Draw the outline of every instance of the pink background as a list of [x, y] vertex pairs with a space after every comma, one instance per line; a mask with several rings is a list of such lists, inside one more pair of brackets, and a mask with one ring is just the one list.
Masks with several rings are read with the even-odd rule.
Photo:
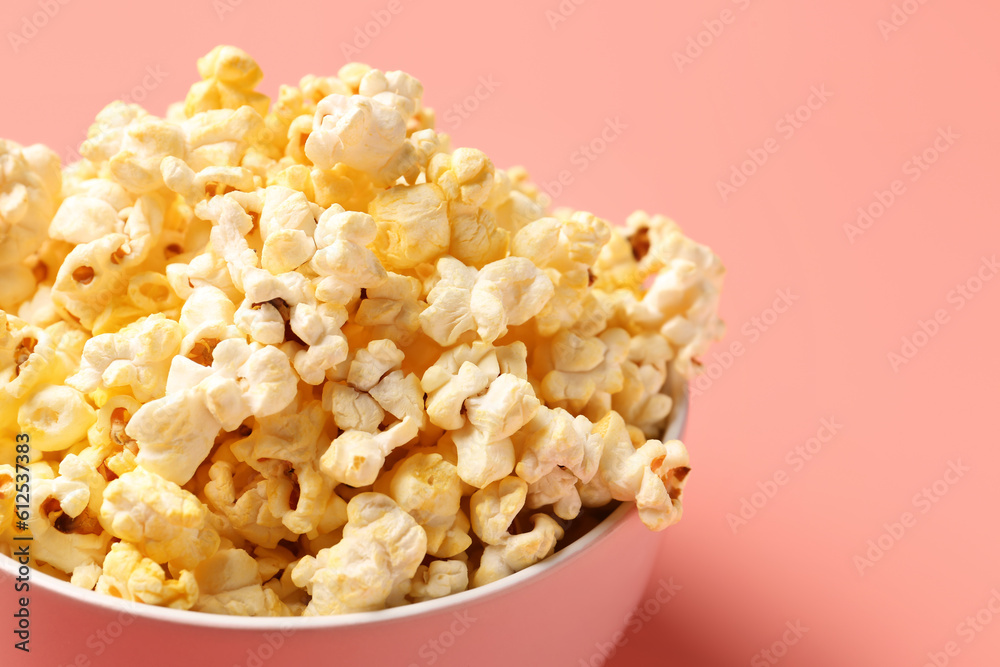
[[[524, 163], [539, 183], [568, 182], [555, 201], [619, 221], [636, 208], [669, 214], [721, 256], [730, 270], [722, 309], [729, 326], [728, 338], [704, 359], [710, 373], [695, 400], [687, 437], [694, 464], [683, 523], [667, 531], [650, 595], [663, 577], [683, 587], [607, 664], [723, 667], [772, 664], [759, 652], [775, 644], [782, 665], [923, 665], [931, 659], [965, 667], [995, 665], [1000, 654], [1000, 620], [987, 610], [974, 627], [968, 623], [1000, 587], [996, 423], [1000, 356], [995, 343], [1000, 280], [976, 284], [977, 270], [1000, 249], [998, 206], [998, 7], [985, 2], [849, 1], [819, 5], [788, 0], [709, 0], [703, 3], [563, 0], [556, 24], [560, 1], [485, 3], [398, 0], [400, 10], [353, 59], [417, 75], [455, 143], [483, 148], [500, 167]], [[39, 9], [38, 0], [5, 0], [0, 15], [0, 135], [25, 143], [44, 141], [66, 156], [105, 102], [126, 95], [160, 114], [196, 80], [195, 60], [219, 42], [250, 50], [265, 70], [265, 93], [306, 73], [333, 74], [345, 60], [340, 47], [390, 2], [308, 3], [252, 0], [173, 0], [158, 6], [132, 1], [70, 1], [16, 51], [8, 37]], [[724, 202], [717, 185], [754, 154], [763, 162]], [[841, 427], [808, 462], [794, 454], [831, 419]], [[845, 231], [863, 206], [878, 214], [878, 196], [890, 205], [852, 240]], [[616, 119], [619, 127], [592, 161], [576, 152]], [[916, 356], [894, 368], [889, 358], [920, 330], [922, 321], [933, 336], [916, 335]], [[481, 79], [493, 82], [466, 118], [447, 110], [475, 95]], [[888, 550], [869, 566], [856, 562], [879, 537]], [[780, 646], [788, 622], [809, 628], [795, 645]], [[757, 502], [756, 515], [732, 529], [744, 499]], [[934, 138], [950, 127], [953, 139], [935, 156]], [[781, 289], [792, 295], [791, 307], [770, 310]], [[911, 160], [926, 149], [935, 162], [922, 171]], [[951, 291], [971, 279], [972, 299]], [[738, 342], [743, 353], [729, 362], [722, 354]], [[946, 473], [951, 463], [969, 468], [960, 478]], [[690, 63], [674, 58], [690, 46]], [[781, 121], [798, 109], [803, 121]], [[917, 497], [926, 486], [935, 502]]]

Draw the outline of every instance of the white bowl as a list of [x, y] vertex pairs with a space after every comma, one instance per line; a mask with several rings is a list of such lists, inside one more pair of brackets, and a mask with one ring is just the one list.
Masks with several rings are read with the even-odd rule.
[[[78, 667], [129, 665], [144, 667], [190, 665], [219, 667], [308, 666], [318, 665], [392, 667], [521, 665], [525, 667], [604, 664], [598, 646], [624, 625], [646, 587], [660, 543], [660, 535], [646, 529], [632, 504], [622, 504], [592, 530], [548, 559], [497, 582], [445, 598], [392, 609], [341, 616], [279, 619], [223, 616], [136, 604], [88, 591], [32, 569], [29, 593], [14, 593], [18, 564], [0, 555], [0, 588], [3, 592], [1, 664]], [[30, 654], [14, 650], [11, 632], [18, 597], [30, 598]], [[677, 381], [672, 386], [675, 405], [664, 437], [680, 438], [687, 416], [687, 388]]]

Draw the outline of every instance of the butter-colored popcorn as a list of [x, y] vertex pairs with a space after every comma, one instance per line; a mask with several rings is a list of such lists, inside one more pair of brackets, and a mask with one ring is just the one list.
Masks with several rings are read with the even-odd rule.
[[654, 437], [662, 431], [660, 427], [673, 408], [673, 399], [661, 391], [667, 379], [667, 368], [649, 364], [637, 365], [629, 360], [622, 364], [623, 378], [623, 389], [613, 396], [612, 407], [624, 417], [627, 422], [641, 428], [648, 437]]
[[332, 414], [337, 427], [343, 431], [354, 430], [366, 431], [374, 434], [385, 417], [385, 413], [381, 406], [367, 393], [360, 392], [349, 386], [331, 381], [324, 384], [323, 395], [323, 408]]
[[502, 372], [527, 381], [526, 358], [528, 349], [519, 341], [507, 346], [496, 347], [479, 341], [471, 344], [462, 344], [445, 351], [425, 372], [421, 380], [421, 385], [427, 394], [426, 404], [429, 420], [434, 424], [448, 430], [457, 430], [466, 424], [464, 405], [466, 399], [481, 394]]
[[458, 475], [468, 484], [481, 488], [512, 473], [516, 463], [514, 447], [510, 437], [535, 416], [540, 404], [529, 382], [506, 372], [497, 378], [483, 395], [467, 399], [465, 403], [469, 422], [460, 429], [451, 433], [458, 455]]
[[[614, 394], [621, 391], [624, 379], [621, 366], [628, 356], [629, 337], [628, 332], [622, 329], [612, 328], [604, 331], [596, 339], [603, 347], [603, 359], [595, 366], [588, 370], [567, 370], [557, 367], [544, 375], [541, 387], [541, 395], [549, 403], [565, 402], [568, 406], [577, 410], [583, 407], [596, 391]], [[571, 355], [563, 354], [561, 358], [566, 361], [569, 368], [584, 367], [589, 364], [575, 364]]]
[[280, 412], [296, 397], [297, 380], [286, 355], [275, 347], [250, 344], [236, 338], [222, 341], [214, 348], [210, 368], [181, 356], [174, 357], [167, 383], [167, 396], [147, 403], [132, 417], [125, 432], [139, 443], [138, 464], [180, 485], [186, 483], [208, 454], [220, 430], [233, 431], [251, 415], [263, 417]]
[[185, 113], [189, 118], [202, 111], [221, 109], [237, 109], [247, 104], [260, 114], [266, 113], [270, 100], [264, 95], [254, 91], [255, 86], [263, 79], [263, 73], [255, 61], [242, 50], [232, 46], [219, 46], [198, 61], [198, 71], [204, 81], [192, 85], [185, 102]]
[[268, 511], [295, 534], [311, 533], [321, 527], [325, 533], [340, 527], [346, 520], [346, 507], [344, 501], [334, 494], [334, 484], [319, 471], [319, 455], [328, 445], [328, 439], [322, 436], [327, 417], [320, 402], [314, 400], [306, 402], [294, 402], [280, 413], [258, 419], [258, 423], [249, 436], [232, 444], [230, 448], [234, 456], [264, 476], [268, 501]]
[[514, 236], [521, 228], [545, 215], [545, 208], [540, 202], [518, 189], [517, 176], [515, 169], [503, 170], [499, 169], [495, 172], [494, 185], [484, 207], [490, 210], [496, 217], [498, 226], [506, 230]]
[[536, 483], [557, 469], [564, 468], [582, 482], [589, 482], [596, 473], [603, 454], [603, 442], [599, 436], [593, 433], [593, 424], [583, 415], [575, 416], [560, 407], [552, 409], [542, 406], [519, 435], [523, 438], [520, 446], [521, 456], [516, 468], [518, 476], [529, 483]]
[[177, 579], [170, 579], [162, 567], [153, 560], [144, 556], [136, 546], [127, 542], [113, 544], [103, 563], [102, 573], [96, 584], [97, 592], [110, 595], [127, 601], [143, 603], [177, 609], [190, 609], [196, 602], [199, 594], [197, 582], [192, 572], [183, 569]]
[[553, 294], [553, 286], [550, 278], [528, 259], [519, 257], [509, 257], [487, 265], [479, 272], [471, 294], [471, 306], [480, 338], [486, 342], [492, 342], [506, 334], [509, 326], [523, 324], [540, 312]]
[[526, 504], [528, 486], [524, 480], [511, 476], [495, 481], [474, 493], [470, 498], [471, 518], [472, 527], [478, 537], [487, 545], [494, 545], [502, 543], [508, 535], [512, 522]]
[[58, 451], [66, 449], [86, 437], [87, 431], [95, 420], [95, 412], [82, 393], [71, 387], [56, 385], [51, 385], [32, 395], [20, 408], [17, 421], [22, 433], [28, 435], [34, 448], [41, 451]]
[[466, 590], [469, 585], [469, 577], [468, 564], [459, 560], [434, 560], [428, 565], [420, 565], [412, 582], [409, 598], [416, 602], [436, 599]]
[[15, 500], [17, 484], [16, 483], [16, 470], [15, 466], [7, 464], [0, 464], [0, 537], [11, 531], [16, 520], [16, 505]]
[[386, 269], [392, 271], [411, 269], [422, 263], [429, 262], [447, 251], [451, 241], [446, 198], [441, 188], [428, 182], [423, 184], [394, 186], [375, 197], [369, 207], [369, 214], [374, 218], [377, 228], [373, 251]]
[[190, 570], [218, 549], [220, 541], [217, 531], [212, 527], [208, 510], [194, 495], [154, 473], [140, 467], [107, 484], [101, 509], [101, 525], [112, 535], [137, 546], [143, 555], [160, 564], [168, 563], [173, 567]]
[[25, 148], [11, 141], [0, 140], [0, 281], [5, 287], [0, 293], [0, 308], [8, 310], [31, 295], [39, 281], [22, 261], [40, 248], [46, 237], [47, 228], [59, 203], [61, 176], [58, 157], [50, 150], [40, 145]]
[[96, 333], [104, 333], [100, 324], [106, 320], [115, 300], [119, 299], [129, 291], [130, 276], [148, 257], [161, 233], [164, 214], [161, 204], [149, 195], [141, 197], [128, 211], [123, 234], [109, 234], [89, 243], [76, 246], [68, 255], [59, 270], [52, 288], [52, 300], [58, 309]]
[[[205, 485], [205, 494], [208, 504], [215, 514], [223, 519], [225, 524], [223, 531], [231, 530], [234, 538], [245, 540], [257, 545], [273, 549], [283, 540], [293, 541], [296, 537], [282, 522], [281, 517], [275, 517], [268, 509], [267, 482], [247, 465], [240, 469], [232, 463], [225, 461], [216, 461], [210, 468], [210, 482]], [[246, 473], [252, 473], [248, 480]]]
[[356, 487], [363, 487], [373, 484], [385, 463], [385, 459], [391, 452], [415, 439], [419, 433], [418, 422], [412, 417], [408, 416], [383, 431], [372, 434], [366, 431], [356, 430], [345, 431], [334, 440], [321, 459], [321, 470], [334, 481]]
[[118, 152], [110, 157], [108, 163], [109, 170], [115, 181], [131, 193], [140, 194], [149, 193], [163, 186], [163, 180], [160, 165], [166, 157], [184, 157], [186, 150], [185, 139], [182, 127], [147, 115], [133, 120], [123, 130]]
[[186, 139], [187, 150], [186, 161], [192, 170], [197, 172], [210, 167], [229, 167], [242, 166], [254, 141], [266, 133], [265, 122], [261, 114], [249, 105], [243, 105], [234, 110], [228, 108], [205, 111], [197, 113], [180, 124]]
[[388, 495], [420, 524], [427, 536], [427, 554], [439, 558], [450, 558], [466, 550], [471, 543], [467, 533], [468, 527], [463, 532], [459, 516], [461, 512], [462, 486], [455, 466], [436, 452], [418, 452], [405, 458], [391, 473]]
[[493, 188], [495, 169], [491, 161], [482, 152], [475, 149], [459, 148], [452, 155], [442, 152], [436, 153], [427, 165], [427, 179], [439, 186], [449, 201], [448, 215], [451, 223], [451, 237], [450, 252], [454, 257], [471, 266], [479, 268], [505, 257], [509, 246], [510, 235], [507, 230], [497, 226], [495, 215], [487, 209], [481, 208], [488, 199]]
[[301, 380], [312, 385], [320, 385], [326, 378], [326, 373], [348, 358], [348, 341], [341, 331], [348, 318], [347, 311], [338, 303], [324, 303], [317, 306], [309, 304], [298, 304], [291, 309], [289, 325], [292, 331], [308, 348], [295, 353], [293, 365]]
[[690, 470], [688, 452], [679, 440], [663, 442], [656, 440], [645, 441], [640, 431], [641, 446], [636, 447], [629, 433], [629, 428], [618, 413], [611, 411], [593, 430], [601, 436], [604, 446], [598, 474], [579, 490], [585, 507], [606, 503], [605, 498], [626, 501], [636, 501], [641, 520], [653, 530], [661, 530], [680, 520], [683, 509], [681, 499], [684, 485]]
[[318, 167], [328, 169], [339, 163], [375, 175], [386, 166], [397, 152], [404, 148], [406, 136], [406, 123], [398, 108], [377, 99], [359, 95], [346, 96], [332, 93], [317, 104], [311, 131], [305, 145], [305, 154]]
[[20, 408], [38, 391], [50, 385], [57, 386], [64, 382], [67, 376], [76, 370], [86, 335], [63, 321], [43, 329], [29, 324], [0, 310], [0, 419], [0, 432], [6, 432], [10, 439], [14, 437]]
[[120, 234], [124, 232], [124, 221], [118, 216], [118, 210], [106, 200], [94, 196], [72, 195], [63, 200], [49, 227], [49, 234], [51, 238], [75, 244], [89, 243], [109, 234]]
[[409, 592], [410, 583], [426, 554], [427, 539], [424, 531], [411, 516], [386, 495], [362, 492], [348, 503], [348, 522], [343, 532], [343, 539], [333, 547], [321, 550], [316, 557], [306, 556], [297, 563], [292, 572], [292, 578], [296, 585], [306, 588], [313, 597], [303, 615], [308, 616], [341, 614], [359, 611], [371, 611], [384, 608], [392, 597], [403, 597]]
[[264, 588], [256, 561], [243, 549], [221, 549], [212, 556], [200, 563], [193, 571], [197, 584], [199, 596], [192, 610], [211, 613], [240, 616], [288, 616], [288, 610], [273, 590]]
[[316, 288], [316, 297], [323, 301], [346, 304], [355, 300], [360, 294], [361, 289], [376, 287], [387, 278], [387, 273], [368, 246], [374, 241], [377, 234], [377, 227], [370, 215], [353, 211], [346, 211], [338, 203], [327, 209], [320, 217], [315, 232], [315, 242], [318, 248], [309, 267], [322, 277]]
[[422, 288], [421, 281], [416, 278], [389, 272], [385, 280], [367, 290], [366, 298], [359, 303], [355, 318], [355, 323], [369, 329], [373, 337], [390, 339], [402, 348], [408, 346], [413, 342], [416, 333], [421, 327], [420, 316], [425, 306], [420, 299]]
[[71, 577], [70, 583], [86, 590], [94, 590], [102, 573], [102, 567], [94, 563], [90, 563], [74, 567]]
[[198, 361], [203, 364], [212, 362], [212, 351], [217, 344], [223, 340], [240, 336], [240, 331], [235, 324], [236, 307], [223, 291], [212, 285], [202, 285], [193, 289], [180, 312], [179, 322], [182, 338], [179, 351], [181, 355]]
[[424, 408], [424, 393], [419, 380], [415, 374], [411, 373], [406, 375], [400, 370], [389, 372], [378, 383], [370, 389], [369, 393], [386, 413], [391, 414], [399, 420], [409, 418], [417, 423], [418, 429], [423, 430], [426, 425], [426, 414]]
[[347, 380], [350, 385], [361, 391], [368, 391], [377, 384], [386, 373], [399, 368], [404, 358], [404, 354], [392, 341], [380, 339], [370, 342], [366, 348], [358, 350], [351, 364]]
[[[31, 484], [27, 524], [33, 539], [31, 554], [33, 559], [47, 563], [69, 574], [79, 566], [100, 562], [107, 550], [111, 536], [103, 532], [96, 516], [86, 510], [88, 490], [85, 484], [55, 476], [51, 468], [46, 463], [34, 463], [28, 465]], [[77, 513], [72, 517], [66, 510]]]
[[554, 519], [544, 514], [534, 514], [531, 518], [534, 526], [531, 531], [516, 535], [509, 535], [499, 544], [487, 546], [482, 556], [480, 567], [476, 571], [471, 584], [475, 587], [479, 587], [524, 569], [546, 558], [552, 554], [558, 541], [564, 536], [564, 530]]
[[[481, 150], [453, 147], [449, 135], [434, 130], [435, 112], [423, 106], [422, 83], [406, 73], [351, 62], [333, 76], [304, 76], [296, 86], [281, 86], [274, 104], [257, 89], [264, 75], [249, 54], [222, 45], [198, 61], [200, 81], [161, 118], [132, 103], [112, 102], [97, 115], [76, 163], [62, 168], [52, 150], [0, 141], [0, 441], [30, 435], [32, 555], [38, 566], [79, 586], [126, 599], [211, 613], [260, 616], [315, 615], [378, 609], [445, 597], [522, 570], [561, 548], [564, 522], [615, 501], [636, 503], [642, 521], [657, 531], [680, 519], [689, 460], [681, 442], [658, 440], [673, 410], [672, 394], [701, 368], [698, 359], [724, 331], [716, 311], [725, 269], [709, 249], [687, 238], [670, 218], [637, 212], [619, 229], [589, 213], [556, 208], [522, 168], [498, 169]], [[16, 451], [0, 447], [0, 551], [11, 553], [15, 528]]]
[[67, 380], [67, 384], [85, 393], [127, 386], [141, 403], [164, 396], [171, 358], [180, 350], [182, 339], [182, 327], [176, 322], [158, 314], [146, 317], [122, 329], [117, 333], [100, 335], [88, 340], [85, 346], [80, 370]]
[[558, 518], [569, 521], [576, 518], [580, 513], [582, 506], [582, 501], [577, 488], [577, 484], [580, 480], [572, 472], [557, 467], [535, 482], [529, 484], [526, 506], [530, 509], [537, 509], [550, 505]]
[[471, 333], [476, 331], [477, 325], [471, 310], [471, 293], [477, 277], [477, 270], [450, 256], [443, 256], [437, 262], [433, 287], [428, 292], [426, 298], [429, 306], [419, 314], [422, 331], [443, 347], [449, 347], [469, 337]]
[[423, 92], [423, 86], [417, 79], [402, 71], [383, 72], [376, 69], [369, 69], [358, 84], [358, 91], [360, 95], [368, 97], [383, 104], [396, 108], [400, 115], [407, 119], [420, 109], [420, 103]]

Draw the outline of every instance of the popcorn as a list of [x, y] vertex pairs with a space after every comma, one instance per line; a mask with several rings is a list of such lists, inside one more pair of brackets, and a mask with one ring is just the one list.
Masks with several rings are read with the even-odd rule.
[[359, 430], [346, 431], [336, 438], [321, 458], [321, 470], [337, 483], [343, 483], [355, 487], [364, 487], [374, 483], [387, 457], [392, 451], [416, 438], [419, 430], [416, 420], [408, 416], [386, 430], [375, 433]]
[[419, 300], [422, 289], [421, 283], [418, 279], [394, 273], [389, 273], [386, 280], [368, 290], [365, 298], [360, 302], [354, 319], [356, 324], [370, 329], [373, 336], [386, 338], [403, 347], [409, 346], [413, 341], [416, 333], [420, 328], [420, 315], [426, 304]]
[[44, 463], [33, 463], [28, 465], [31, 484], [27, 523], [33, 539], [32, 558], [49, 564], [69, 574], [77, 567], [100, 562], [107, 550], [112, 536], [101, 530], [96, 516], [86, 511], [87, 499], [87, 488], [83, 483], [54, 476], [50, 467]]
[[317, 286], [316, 297], [323, 301], [345, 304], [356, 299], [362, 289], [376, 287], [387, 278], [387, 273], [368, 246], [376, 239], [377, 228], [371, 216], [363, 213], [345, 211], [342, 206], [335, 204], [327, 209], [319, 219], [315, 232], [315, 242], [318, 248], [309, 267], [322, 278]]
[[421, 565], [418, 569], [411, 586], [410, 598], [416, 602], [440, 598], [466, 590], [469, 584], [469, 575], [467, 563], [457, 560], [434, 560], [428, 566]]
[[369, 213], [375, 221], [378, 229], [373, 250], [385, 269], [392, 271], [411, 269], [424, 262], [429, 262], [447, 251], [451, 242], [446, 199], [442, 190], [436, 185], [424, 183], [413, 185], [401, 185], [393, 187], [376, 196], [369, 206]]
[[467, 533], [468, 525], [462, 531], [462, 524], [467, 521], [461, 513], [462, 485], [455, 466], [438, 453], [418, 452], [404, 459], [391, 475], [388, 495], [420, 524], [427, 536], [427, 554], [440, 558], [449, 558], [465, 551], [472, 542]]
[[310, 401], [304, 404], [293, 403], [280, 413], [259, 419], [259, 423], [249, 436], [230, 445], [230, 450], [236, 459], [245, 463], [264, 477], [268, 512], [295, 534], [312, 533], [322, 525], [325, 533], [339, 528], [346, 520], [346, 503], [333, 493], [334, 482], [319, 472], [319, 453], [329, 444], [321, 435], [327, 418], [319, 401]]
[[121, 329], [118, 333], [100, 335], [88, 340], [84, 348], [80, 370], [67, 380], [67, 384], [86, 394], [96, 390], [128, 387], [141, 403], [164, 396], [171, 359], [179, 352], [182, 339], [182, 327], [176, 322], [158, 314], [149, 316]]
[[135, 546], [127, 542], [121, 542], [113, 545], [104, 562], [102, 572], [96, 584], [97, 592], [110, 595], [124, 600], [178, 609], [191, 609], [198, 597], [198, 587], [196, 579], [190, 571], [184, 570], [177, 579], [168, 579], [164, 569], [150, 558], [144, 557]]
[[185, 484], [209, 452], [220, 429], [234, 430], [252, 414], [264, 417], [280, 412], [296, 397], [297, 382], [287, 357], [275, 347], [247, 343], [239, 339], [229, 339], [219, 343], [212, 352], [213, 359], [210, 368], [180, 356], [174, 357], [167, 383], [167, 396], [147, 403], [133, 416], [125, 432], [139, 444], [138, 464], [177, 484]]
[[98, 113], [76, 163], [62, 168], [52, 150], [0, 140], [0, 438], [30, 435], [28, 461], [11, 447], [0, 453], [0, 551], [11, 553], [15, 532], [16, 464], [29, 467], [33, 486], [29, 510], [35, 565], [86, 589], [144, 603], [217, 614], [270, 616], [342, 614], [433, 600], [490, 583], [546, 558], [565, 544], [564, 524], [615, 502], [634, 503], [644, 524], [659, 531], [680, 519], [690, 458], [682, 442], [658, 440], [674, 413], [674, 393], [701, 368], [698, 359], [724, 331], [716, 311], [725, 268], [709, 249], [686, 238], [673, 220], [637, 211], [620, 228], [584, 211], [548, 210], [549, 200], [520, 167], [499, 170], [481, 150], [457, 147], [434, 127], [435, 113], [423, 105], [423, 85], [411, 75], [351, 62], [333, 76], [306, 76], [270, 100], [256, 89], [264, 76], [254, 59], [237, 47], [219, 46], [197, 62], [200, 80], [162, 119], [133, 104], [113, 102]]
[[611, 412], [594, 427], [594, 432], [600, 435], [605, 444], [597, 475], [580, 490], [585, 505], [592, 506], [605, 498], [626, 501], [636, 501], [641, 520], [653, 530], [661, 530], [680, 520], [682, 511], [681, 494], [690, 469], [687, 451], [681, 441], [673, 440], [666, 443], [651, 439], [637, 449], [633, 444], [624, 420], [617, 412]]
[[540, 404], [528, 382], [509, 373], [503, 373], [493, 382], [485, 394], [468, 399], [465, 403], [468, 415], [468, 424], [451, 434], [458, 452], [458, 475], [467, 483], [479, 488], [508, 475], [513, 471], [516, 459], [513, 445], [510, 436], [532, 419]]
[[509, 326], [523, 324], [539, 313], [553, 294], [553, 286], [551, 280], [526, 258], [509, 257], [486, 265], [478, 274], [471, 293], [471, 311], [476, 321], [479, 336], [485, 342], [492, 342], [506, 334]]
[[555, 520], [544, 514], [536, 514], [531, 517], [534, 527], [531, 531], [518, 535], [509, 535], [499, 544], [487, 546], [483, 554], [480, 566], [475, 573], [472, 584], [475, 588], [482, 586], [529, 567], [552, 554], [558, 540], [562, 539], [564, 531]]
[[[204, 487], [207, 503], [217, 516], [225, 521], [225, 530], [231, 530], [238, 537], [260, 546], [273, 549], [283, 540], [293, 541], [296, 535], [283, 525], [280, 517], [273, 516], [268, 510], [267, 483], [257, 475], [247, 481], [234, 464], [226, 461], [216, 461], [209, 470], [210, 482]], [[245, 471], [256, 472], [246, 466]]]
[[467, 266], [457, 259], [444, 255], [438, 260], [435, 284], [427, 294], [428, 307], [420, 313], [420, 322], [423, 332], [444, 348], [455, 344], [476, 330], [476, 321], [471, 311], [472, 290], [478, 273], [474, 267]]
[[263, 588], [257, 562], [245, 551], [233, 548], [220, 550], [197, 566], [193, 571], [199, 596], [192, 609], [210, 613], [243, 616], [288, 616], [288, 610], [273, 590]]
[[200, 112], [216, 109], [237, 109], [247, 104], [260, 114], [266, 113], [269, 102], [267, 97], [253, 90], [263, 77], [263, 73], [250, 56], [240, 49], [230, 46], [219, 46], [198, 61], [198, 71], [204, 81], [192, 85], [185, 102], [185, 114], [190, 118]]
[[507, 536], [511, 525], [517, 515], [525, 505], [528, 485], [522, 480], [516, 477], [506, 477], [490, 484], [474, 493], [470, 499], [472, 527], [476, 534], [485, 544], [494, 545], [502, 543]]
[[297, 563], [292, 572], [292, 578], [296, 585], [306, 588], [313, 597], [303, 615], [314, 616], [383, 609], [394, 595], [401, 597], [408, 593], [409, 585], [426, 553], [427, 537], [415, 520], [388, 497], [381, 494], [363, 493], [353, 498], [348, 505], [348, 522], [342, 540], [334, 546], [320, 551], [317, 557], [306, 556]]
[[25, 148], [11, 141], [0, 140], [0, 280], [5, 288], [0, 291], [0, 308], [8, 310], [31, 295], [38, 282], [23, 260], [40, 248], [46, 237], [47, 227], [57, 207], [61, 182], [58, 157], [49, 149], [39, 145]]
[[100, 516], [101, 524], [109, 534], [135, 545], [143, 555], [157, 563], [169, 563], [172, 568], [190, 569], [217, 551], [220, 542], [218, 533], [211, 525], [207, 508], [192, 494], [155, 474], [140, 467], [107, 484]]
[[358, 391], [349, 386], [330, 381], [324, 385], [323, 394], [323, 406], [324, 410], [332, 413], [337, 427], [343, 431], [356, 430], [366, 431], [374, 434], [383, 420], [385, 413], [381, 406], [369, 394]]
[[41, 451], [58, 451], [66, 449], [85, 437], [88, 430], [95, 420], [95, 411], [87, 402], [83, 394], [69, 386], [51, 385], [34, 394], [20, 408], [17, 421], [22, 433], [28, 435], [33, 447]]

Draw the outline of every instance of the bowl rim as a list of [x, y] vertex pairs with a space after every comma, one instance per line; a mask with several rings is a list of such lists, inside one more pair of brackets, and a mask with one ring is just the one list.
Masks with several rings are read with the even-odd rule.
[[[527, 583], [546, 577], [561, 569], [592, 547], [606, 541], [631, 519], [636, 520], [637, 511], [633, 502], [621, 502], [617, 508], [596, 526], [572, 543], [544, 560], [489, 584], [436, 599], [386, 609], [329, 616], [254, 617], [234, 616], [169, 608], [129, 601], [82, 588], [32, 568], [29, 584], [58, 595], [124, 615], [178, 625], [191, 625], [208, 628], [250, 631], [291, 631], [369, 626], [403, 621], [411, 618], [448, 612], [479, 602], [488, 597], [500, 597]], [[670, 374], [667, 390], [675, 401], [664, 433], [663, 440], [681, 439], [687, 421], [689, 396], [687, 384]], [[12, 578], [17, 576], [19, 564], [4, 554], [0, 554], [0, 570]]]

